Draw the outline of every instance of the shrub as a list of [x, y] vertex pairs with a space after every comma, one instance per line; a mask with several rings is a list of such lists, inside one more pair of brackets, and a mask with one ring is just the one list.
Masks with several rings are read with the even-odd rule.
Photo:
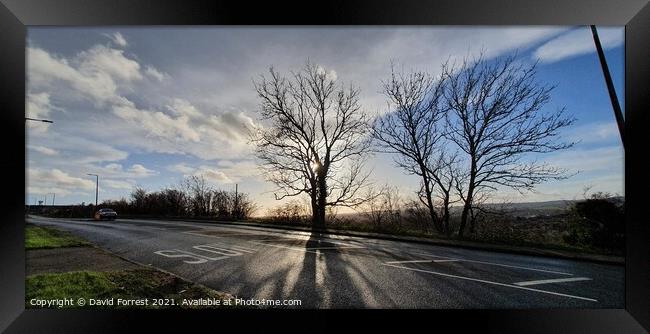
[[624, 216], [624, 205], [622, 201], [606, 193], [596, 193], [586, 200], [575, 203], [570, 211], [571, 213], [569, 220], [569, 232], [565, 238], [565, 242], [578, 245], [590, 246], [607, 249], [622, 249], [624, 244], [624, 235], [625, 231]]

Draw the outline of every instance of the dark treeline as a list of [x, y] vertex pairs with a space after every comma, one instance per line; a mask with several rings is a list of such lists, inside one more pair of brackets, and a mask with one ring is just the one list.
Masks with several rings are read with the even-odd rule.
[[26, 206], [26, 213], [37, 214], [56, 217], [65, 217], [74, 218], [92, 217], [95, 211], [104, 208], [110, 208], [115, 210], [119, 217], [130, 216], [165, 217], [191, 217], [212, 218], [226, 220], [242, 220], [250, 218], [257, 208], [256, 204], [252, 201], [247, 193], [239, 193], [215, 188], [209, 185], [203, 176], [188, 176], [177, 185], [153, 191], [149, 191], [137, 186], [131, 193], [129, 197], [116, 200], [105, 200], [96, 207], [92, 204], [87, 205], [55, 206]]
[[212, 187], [208, 184], [203, 176], [190, 176], [181, 181], [179, 185], [155, 191], [148, 191], [137, 186], [132, 192], [129, 199], [112, 200], [103, 202], [100, 207], [108, 207], [114, 209], [121, 215], [138, 215], [180, 217], [213, 217], [221, 219], [248, 219], [256, 209], [256, 204], [250, 199], [248, 194], [218, 189]]

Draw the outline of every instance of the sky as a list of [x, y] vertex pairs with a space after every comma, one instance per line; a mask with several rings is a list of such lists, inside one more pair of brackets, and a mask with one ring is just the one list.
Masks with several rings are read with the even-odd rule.
[[[589, 28], [585, 26], [437, 27], [118, 27], [28, 27], [26, 52], [27, 68], [26, 117], [51, 119], [55, 123], [26, 122], [26, 204], [33, 204], [40, 200], [62, 204], [90, 203], [95, 201], [95, 178], [86, 174], [99, 174], [99, 200], [127, 198], [135, 186], [156, 190], [177, 184], [186, 175], [202, 175], [216, 188], [233, 190], [236, 184], [259, 204], [261, 213], [278, 204], [273, 197], [274, 186], [262, 177], [246, 133], [247, 129], [260, 124], [259, 101], [252, 84], [272, 66], [280, 72], [298, 70], [309, 60], [333, 74], [338, 82], [359, 87], [361, 104], [368, 113], [388, 112], [380, 83], [389, 77], [391, 61], [405, 70], [421, 70], [437, 75], [444, 61], [457, 61], [482, 54], [488, 59], [517, 54], [519, 60], [531, 64], [538, 61], [538, 81], [557, 85], [546, 108], [564, 108], [578, 120], [562, 133], [562, 138], [579, 142], [569, 150], [531, 157], [569, 170], [574, 176], [540, 185], [532, 192], [521, 194], [508, 189], [499, 189], [494, 201], [524, 202], [582, 198], [585, 188], [623, 195], [623, 152], [609, 98]], [[418, 177], [402, 173], [389, 154], [378, 154], [369, 159], [373, 182], [397, 187], [404, 198], [413, 197], [418, 187]], [[620, 102], [624, 107], [624, 27], [599, 27], [599, 33]]]

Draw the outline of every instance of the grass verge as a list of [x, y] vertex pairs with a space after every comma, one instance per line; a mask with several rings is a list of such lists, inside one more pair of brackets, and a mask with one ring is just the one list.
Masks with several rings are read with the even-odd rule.
[[[45, 274], [29, 276], [26, 280], [26, 308], [41, 308], [31, 304], [32, 299], [45, 300], [59, 300], [72, 298], [74, 305], [66, 305], [61, 308], [94, 308], [99, 309], [146, 308], [151, 309], [179, 307], [184, 308], [208, 308], [221, 306], [197, 306], [190, 303], [183, 304], [183, 300], [214, 299], [223, 300], [229, 297], [216, 291], [200, 285], [194, 284], [172, 275], [152, 269], [136, 269], [108, 272], [80, 271], [52, 274]], [[117, 300], [148, 300], [147, 305], [122, 305]], [[110, 305], [90, 305], [90, 299], [103, 301], [111, 300]], [[87, 303], [82, 306], [78, 305], [79, 298], [83, 298]], [[165, 300], [165, 302], [154, 304], [156, 300]], [[50, 308], [60, 308], [53, 304]]]
[[90, 246], [89, 243], [67, 232], [61, 231], [56, 229], [31, 225], [27, 225], [25, 231], [25, 246], [27, 250], [36, 249], [58, 248], [63, 247], [77, 247]]

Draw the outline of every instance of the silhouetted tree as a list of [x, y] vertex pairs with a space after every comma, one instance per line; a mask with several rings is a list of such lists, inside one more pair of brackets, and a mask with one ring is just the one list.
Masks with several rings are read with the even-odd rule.
[[193, 215], [198, 216], [209, 216], [210, 210], [210, 201], [213, 190], [206, 181], [204, 175], [191, 175], [182, 180], [182, 186], [187, 194], [189, 202], [189, 207]]
[[459, 69], [443, 66], [443, 77], [446, 82], [444, 88], [444, 100], [449, 110], [446, 117], [447, 127], [447, 138], [456, 144], [464, 155], [466, 166], [462, 179], [467, 183], [457, 188], [462, 189], [459, 194], [464, 203], [458, 234], [462, 236], [473, 206], [475, 195], [484, 190], [495, 190], [499, 186], [512, 188], [521, 192], [533, 189], [537, 184], [549, 180], [567, 178], [566, 171], [547, 165], [523, 159], [529, 154], [547, 153], [571, 147], [573, 143], [558, 142], [559, 130], [572, 124], [575, 120], [565, 115], [565, 107], [551, 111], [543, 111], [542, 107], [550, 101], [550, 93], [555, 87], [541, 84], [536, 81], [536, 65], [531, 66], [515, 62], [515, 57], [511, 57], [489, 61], [480, 57], [472, 62], [465, 60]]
[[337, 85], [335, 77], [321, 68], [308, 62], [303, 69], [286, 78], [271, 68], [268, 77], [262, 76], [259, 82], [255, 82], [255, 88], [261, 101], [261, 116], [270, 123], [267, 127], [257, 129], [251, 137], [257, 148], [257, 157], [263, 161], [263, 168], [266, 178], [277, 186], [276, 199], [307, 194], [311, 201], [313, 226], [324, 226], [327, 208], [338, 206], [356, 206], [365, 200], [359, 196], [366, 183], [369, 174], [363, 172], [363, 158], [369, 151], [370, 141], [368, 136], [370, 128], [369, 119], [360, 108], [357, 88]]
[[[375, 120], [373, 134], [382, 148], [391, 153], [395, 153], [395, 163], [408, 173], [419, 176], [421, 188], [418, 197], [428, 210], [432, 224], [438, 232], [449, 232], [449, 213], [450, 197], [455, 175], [450, 167], [455, 163], [455, 156], [444, 152], [444, 122], [439, 122], [444, 119], [445, 107], [442, 100], [444, 80], [437, 80], [424, 72], [416, 72], [408, 74], [396, 73], [393, 66], [390, 79], [383, 83], [383, 92], [389, 103], [389, 112]], [[435, 197], [442, 199], [441, 215], [436, 211]]]
[[146, 190], [140, 187], [135, 187], [130, 196], [131, 196], [131, 202], [134, 207], [134, 213], [145, 213], [146, 207], [145, 208], [146, 201], [146, 197], [147, 193]]

